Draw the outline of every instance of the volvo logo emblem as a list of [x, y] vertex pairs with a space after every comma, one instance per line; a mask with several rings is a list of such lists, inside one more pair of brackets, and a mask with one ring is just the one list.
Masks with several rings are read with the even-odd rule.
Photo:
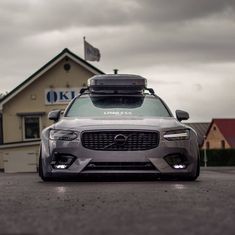
[[118, 145], [124, 145], [126, 143], [127, 137], [126, 136], [122, 134], [119, 134], [115, 136], [114, 139], [114, 143]]

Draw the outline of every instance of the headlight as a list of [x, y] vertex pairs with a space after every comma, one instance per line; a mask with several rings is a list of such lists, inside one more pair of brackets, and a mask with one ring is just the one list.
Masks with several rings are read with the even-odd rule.
[[74, 140], [78, 138], [78, 133], [74, 131], [66, 130], [55, 130], [51, 129], [49, 135], [49, 139], [54, 140], [70, 141]]
[[186, 129], [181, 130], [183, 129], [179, 130], [176, 130], [168, 131], [164, 134], [164, 138], [170, 141], [181, 140], [185, 140], [189, 139], [189, 131], [190, 130]]

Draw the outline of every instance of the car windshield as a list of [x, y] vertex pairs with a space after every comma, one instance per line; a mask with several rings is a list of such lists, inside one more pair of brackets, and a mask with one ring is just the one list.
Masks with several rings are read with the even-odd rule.
[[141, 96], [84, 96], [76, 99], [72, 104], [64, 116], [69, 117], [105, 117], [116, 116], [116, 117], [120, 116], [141, 117], [169, 117], [171, 116], [169, 112], [160, 99], [155, 97]]

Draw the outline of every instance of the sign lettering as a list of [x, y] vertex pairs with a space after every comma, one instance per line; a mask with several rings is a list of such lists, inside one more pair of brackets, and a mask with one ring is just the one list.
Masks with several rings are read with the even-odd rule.
[[70, 102], [75, 96], [79, 94], [80, 88], [57, 88], [55, 89], [46, 89], [45, 92], [45, 103], [49, 105], [58, 104], [66, 104]]

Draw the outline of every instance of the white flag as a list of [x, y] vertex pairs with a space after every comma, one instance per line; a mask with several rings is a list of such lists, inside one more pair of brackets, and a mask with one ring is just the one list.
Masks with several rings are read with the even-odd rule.
[[101, 56], [99, 51], [100, 50], [94, 47], [90, 44], [84, 39], [84, 52], [85, 60], [94, 61], [99, 61]]

